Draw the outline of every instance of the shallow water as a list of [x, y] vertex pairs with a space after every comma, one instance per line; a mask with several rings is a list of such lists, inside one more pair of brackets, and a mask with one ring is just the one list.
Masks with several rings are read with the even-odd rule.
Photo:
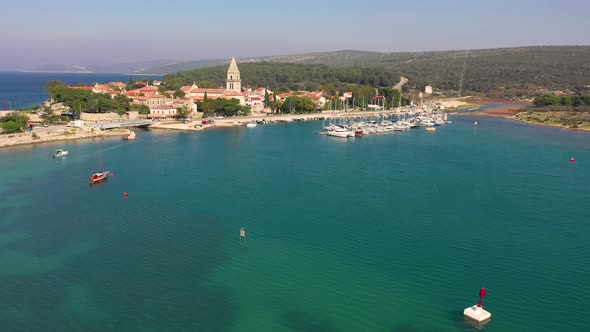
[[[104, 140], [104, 165], [115, 174], [105, 183], [89, 187], [85, 178], [98, 167], [98, 141], [92, 140], [0, 149], [0, 298], [4, 299], [0, 317], [4, 331], [467, 331], [475, 328], [463, 321], [462, 309], [477, 302], [479, 287], [488, 289], [483, 306], [494, 314], [487, 331], [580, 331], [586, 326], [576, 312], [590, 295], [590, 251], [586, 243], [590, 234], [587, 184], [590, 179], [590, 134], [529, 125], [495, 118], [462, 116], [431, 134], [421, 130], [344, 140], [317, 135], [322, 122], [307, 122], [185, 133], [161, 131], [139, 131], [137, 141]], [[51, 151], [65, 147], [71, 155], [60, 161], [51, 160]], [[239, 245], [239, 227], [247, 228], [246, 245]]]

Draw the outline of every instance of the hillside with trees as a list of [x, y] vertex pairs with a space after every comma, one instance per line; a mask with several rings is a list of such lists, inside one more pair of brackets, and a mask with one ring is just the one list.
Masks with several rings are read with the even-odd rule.
[[115, 112], [119, 114], [123, 114], [130, 111], [137, 111], [141, 114], [145, 114], [149, 113], [149, 109], [144, 105], [132, 105], [129, 98], [124, 95], [117, 95], [113, 98], [107, 94], [95, 93], [86, 90], [70, 89], [67, 85], [60, 81], [52, 80], [46, 84], [45, 89], [50, 99], [54, 102], [60, 102], [69, 108], [71, 112], [77, 116], [81, 112], [100, 113]]
[[[314, 90], [315, 86], [332, 84], [338, 88], [344, 84], [355, 84], [377, 86], [394, 86], [399, 80], [399, 74], [392, 70], [374, 67], [373, 68], [356, 66], [352, 67], [332, 67], [325, 65], [310, 65], [286, 63], [264, 63], [245, 63], [239, 65], [243, 86], [267, 87], [273, 90], [289, 89], [293, 90], [304, 89]], [[228, 66], [217, 66], [187, 71], [166, 75], [164, 81], [169, 89], [175, 89], [181, 86], [195, 82], [200, 86], [211, 82], [218, 86], [224, 86]]]
[[[433, 86], [435, 90], [447, 95], [457, 95], [462, 71], [464, 75], [462, 88], [463, 94], [483, 94], [491, 96], [516, 97], [529, 97], [557, 90], [573, 94], [590, 92], [590, 46], [557, 46], [553, 47], [531, 47], [495, 49], [424, 52], [390, 53], [346, 51], [238, 59], [244, 85], [265, 86], [276, 89], [301, 87], [307, 84], [332, 84], [337, 87], [348, 83], [383, 87], [392, 86], [398, 82], [401, 76], [409, 78], [408, 87], [421, 90], [427, 85]], [[215, 66], [165, 75], [165, 81], [173, 86], [197, 82], [213, 82], [216, 86], [223, 85], [227, 66]]]

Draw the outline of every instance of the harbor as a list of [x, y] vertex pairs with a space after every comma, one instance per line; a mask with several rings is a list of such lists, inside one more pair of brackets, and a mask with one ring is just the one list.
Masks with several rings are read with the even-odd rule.
[[[149, 128], [158, 129], [170, 129], [175, 130], [198, 131], [214, 128], [237, 127], [246, 127], [252, 123], [260, 124], [285, 123], [304, 121], [323, 121], [323, 130], [326, 134], [338, 127], [346, 127], [350, 129], [363, 130], [364, 135], [394, 131], [403, 131], [411, 128], [439, 126], [448, 122], [448, 113], [427, 109], [418, 109], [410, 107], [398, 108], [400, 109], [369, 111], [355, 110], [345, 112], [341, 111], [326, 111], [318, 113], [304, 114], [279, 114], [235, 117], [225, 118], [221, 117], [202, 119], [196, 119], [188, 121], [154, 121]], [[397, 124], [394, 130], [393, 123]]]

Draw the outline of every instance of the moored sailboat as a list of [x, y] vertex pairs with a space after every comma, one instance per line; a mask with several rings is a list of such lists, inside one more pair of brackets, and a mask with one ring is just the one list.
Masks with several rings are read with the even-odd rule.
[[109, 171], [103, 171], [102, 166], [102, 140], [100, 143], [100, 154], [99, 171], [94, 173], [87, 179], [90, 184], [94, 184], [99, 183], [105, 181], [108, 177]]

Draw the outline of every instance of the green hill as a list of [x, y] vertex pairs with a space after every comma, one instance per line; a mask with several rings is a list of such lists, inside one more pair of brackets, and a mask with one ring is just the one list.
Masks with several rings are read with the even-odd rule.
[[[264, 86], [274, 89], [283, 87], [298, 88], [304, 85], [313, 84], [320, 84], [325, 85], [332, 84], [338, 87], [346, 83], [377, 86], [391, 86], [399, 82], [399, 74], [393, 70], [374, 67], [333, 67], [315, 64], [309, 65], [289, 63], [271, 63], [262, 62], [258, 63], [244, 63], [239, 65], [241, 76], [243, 80], [242, 85], [247, 86], [260, 87]], [[192, 70], [166, 75], [164, 80], [168, 86], [174, 88], [195, 82], [211, 82], [215, 86], [224, 86], [227, 69], [227, 65]]]
[[[388, 53], [353, 51], [342, 51], [239, 59], [238, 64], [242, 73], [243, 85], [276, 87], [301, 85], [308, 83], [340, 85], [344, 83], [365, 84], [375, 86], [391, 86], [397, 83], [401, 76], [409, 78], [408, 86], [420, 89], [427, 85], [432, 85], [440, 91], [452, 94], [457, 92], [464, 64], [465, 64], [463, 87], [464, 93], [483, 93], [505, 95], [525, 95], [542, 93], [551, 90], [570, 90], [578, 92], [586, 90], [590, 82], [590, 46], [550, 46], [546, 47], [531, 47], [473, 50], [466, 54], [464, 50], [454, 51]], [[165, 81], [174, 86], [203, 81], [211, 81], [218, 85], [224, 85], [226, 65], [180, 72], [165, 76]]]

